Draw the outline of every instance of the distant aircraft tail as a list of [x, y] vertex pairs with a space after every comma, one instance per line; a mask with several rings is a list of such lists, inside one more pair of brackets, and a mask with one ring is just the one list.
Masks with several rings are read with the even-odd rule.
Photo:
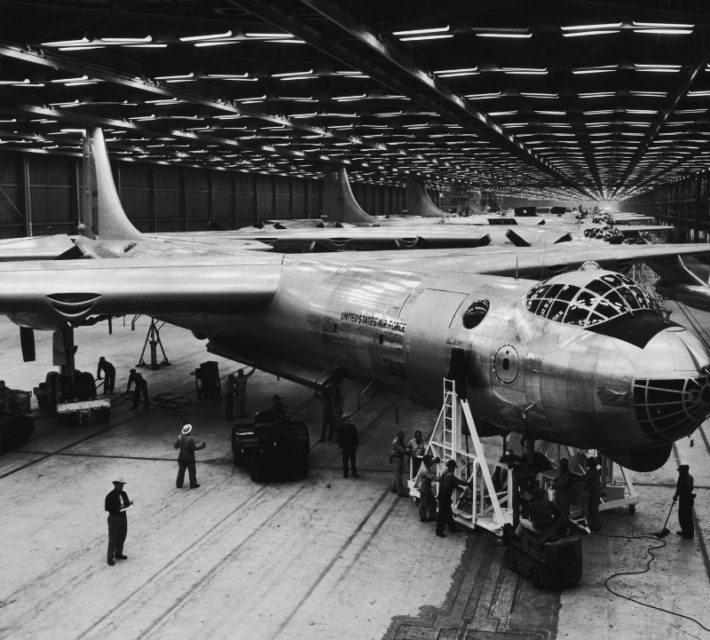
[[346, 170], [342, 167], [335, 169], [329, 168], [326, 172], [323, 199], [324, 218], [330, 222], [337, 223], [337, 222], [354, 224], [371, 223], [375, 222], [374, 218], [362, 209], [356, 201], [351, 189]]
[[126, 215], [119, 198], [114, 181], [103, 133], [100, 128], [94, 128], [91, 132], [91, 142], [97, 199], [92, 222], [93, 234], [103, 240], [140, 240], [144, 237], [134, 226]]
[[446, 217], [448, 214], [434, 205], [427, 193], [423, 179], [418, 176], [410, 176], [406, 185], [405, 200], [405, 208], [409, 215], [427, 217]]

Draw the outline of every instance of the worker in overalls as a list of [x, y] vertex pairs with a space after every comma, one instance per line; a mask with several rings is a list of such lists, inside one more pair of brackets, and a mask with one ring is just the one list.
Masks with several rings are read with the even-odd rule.
[[588, 510], [589, 522], [589, 526], [592, 531], [597, 531], [602, 527], [599, 518], [599, 508], [601, 500], [601, 472], [598, 461], [595, 457], [590, 457], [587, 462], [587, 471], [579, 477], [579, 481], [586, 482], [589, 492]]
[[679, 502], [678, 518], [681, 530], [676, 533], [686, 539], [692, 539], [694, 536], [693, 508], [695, 495], [694, 491], [694, 482], [693, 478], [689, 473], [689, 465], [681, 465], [678, 467], [679, 475], [677, 482], [676, 491], [673, 500]]
[[456, 488], [467, 489], [468, 483], [456, 477], [454, 471], [458, 465], [454, 460], [449, 460], [446, 464], [447, 470], [441, 477], [438, 498], [438, 511], [436, 525], [436, 536], [445, 538], [444, 529], [447, 525], [450, 532], [457, 532], [459, 530], [454, 521], [452, 507], [453, 492]]
[[138, 407], [138, 404], [142, 395], [144, 399], [144, 405], [147, 410], [150, 406], [147, 383], [141, 374], [137, 373], [136, 368], [130, 370], [127, 389], [127, 393], [131, 391], [131, 386], [135, 383], [135, 389], [133, 399], [133, 405], [129, 408], [135, 411]]
[[105, 357], [101, 356], [98, 363], [96, 379], [101, 381], [103, 372], [104, 386], [103, 393], [105, 394], [113, 393], [115, 384], [116, 371], [114, 365], [105, 359]]
[[238, 418], [242, 418], [248, 416], [246, 409], [246, 400], [247, 380], [255, 373], [255, 367], [253, 367], [251, 371], [247, 374], [244, 373], [244, 369], [239, 369], [235, 378], [234, 376], [234, 390], [236, 402], [237, 416]]

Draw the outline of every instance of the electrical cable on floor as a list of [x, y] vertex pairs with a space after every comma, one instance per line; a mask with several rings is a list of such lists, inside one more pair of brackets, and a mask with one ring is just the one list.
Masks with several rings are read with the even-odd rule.
[[648, 547], [647, 552], [651, 557], [646, 563], [646, 568], [641, 571], [631, 572], [618, 572], [613, 574], [606, 579], [603, 586], [611, 593], [616, 596], [646, 607], [665, 613], [688, 620], [696, 624], [706, 631], [710, 632], [710, 629], [702, 624], [696, 619], [670, 610], [637, 600], [632, 597], [624, 595], [614, 590], [609, 586], [609, 582], [615, 578], [623, 576], [628, 576], [641, 575], [648, 572], [651, 564], [656, 558], [653, 551], [664, 548], [668, 544], [663, 540], [650, 535], [632, 536], [604, 534], [595, 532], [595, 535], [608, 538], [612, 538], [634, 540], [652, 540], [660, 544]]
[[[170, 392], [161, 392], [151, 398], [151, 403], [171, 417], [183, 421], [187, 420], [193, 413], [189, 407], [221, 403], [221, 398], [217, 398], [209, 401], [196, 402], [187, 395], [175, 395]], [[133, 399], [133, 391], [128, 391], [110, 401], [112, 408], [117, 407], [128, 401]]]

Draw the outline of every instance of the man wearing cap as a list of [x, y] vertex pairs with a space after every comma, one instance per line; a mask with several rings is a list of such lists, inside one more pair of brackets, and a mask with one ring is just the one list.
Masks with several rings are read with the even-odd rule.
[[409, 441], [407, 446], [412, 455], [412, 477], [416, 477], [417, 474], [422, 461], [422, 457], [426, 450], [426, 444], [423, 439], [421, 430], [417, 430], [414, 435], [415, 437]]
[[129, 408], [136, 411], [142, 393], [144, 400], [146, 410], [150, 407], [147, 383], [141, 374], [138, 373], [134, 367], [130, 372], [126, 393], [130, 392], [132, 384], [135, 383], [135, 389], [133, 399], [133, 405]]
[[123, 488], [125, 484], [123, 477], [119, 477], [113, 481], [114, 489], [106, 495], [105, 502], [105, 509], [109, 514], [107, 519], [108, 525], [108, 546], [107, 559], [108, 565], [112, 566], [116, 565], [114, 559], [124, 560], [128, 558], [123, 553], [123, 548], [127, 533], [127, 520], [126, 511], [132, 504]]
[[272, 410], [278, 418], [284, 419], [288, 419], [288, 412], [285, 404], [281, 401], [281, 397], [275, 393], [272, 397], [273, 403]]
[[463, 489], [468, 488], [468, 483], [456, 477], [454, 471], [458, 465], [454, 460], [449, 460], [446, 464], [447, 470], [441, 477], [439, 493], [438, 497], [439, 507], [436, 524], [436, 536], [443, 538], [446, 537], [443, 530], [446, 524], [450, 532], [460, 531], [453, 520], [452, 503], [453, 492], [456, 487]]
[[694, 482], [693, 478], [689, 473], [689, 465], [680, 465], [678, 468], [679, 476], [673, 501], [678, 501], [678, 519], [681, 529], [676, 533], [686, 539], [690, 539], [694, 538], [693, 508], [695, 495], [694, 491]]
[[438, 480], [437, 464], [441, 462], [439, 457], [434, 458], [431, 454], [425, 454], [422, 460], [422, 464], [419, 470], [418, 477], [418, 486], [420, 494], [419, 511], [419, 517], [421, 522], [432, 522], [436, 520], [436, 504], [432, 488], [432, 483]]
[[115, 384], [115, 378], [116, 372], [113, 364], [106, 360], [104, 356], [101, 356], [98, 363], [96, 379], [101, 380], [101, 374], [104, 373], [104, 395], [113, 393]]
[[179, 449], [178, 463], [179, 467], [176, 483], [176, 488], [183, 488], [185, 471], [187, 469], [189, 474], [190, 488], [197, 488], [200, 486], [197, 482], [196, 476], [195, 457], [195, 451], [206, 448], [206, 443], [202, 442], [201, 446], [197, 445], [192, 434], [192, 425], [185, 424], [174, 445], [174, 449]]

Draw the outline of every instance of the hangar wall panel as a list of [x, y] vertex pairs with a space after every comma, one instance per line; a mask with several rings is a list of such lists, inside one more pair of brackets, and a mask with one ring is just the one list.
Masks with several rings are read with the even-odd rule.
[[[228, 230], [248, 226], [267, 219], [319, 218], [322, 214], [323, 180], [221, 171], [143, 163], [115, 161], [112, 167], [119, 195], [128, 216], [138, 229], [145, 232], [205, 230], [211, 218]], [[38, 155], [3, 149], [0, 153], [0, 238], [71, 232], [79, 221], [80, 186], [82, 163], [80, 156]], [[374, 214], [400, 213], [404, 201], [404, 188], [360, 183], [354, 183], [353, 190], [362, 207]]]

